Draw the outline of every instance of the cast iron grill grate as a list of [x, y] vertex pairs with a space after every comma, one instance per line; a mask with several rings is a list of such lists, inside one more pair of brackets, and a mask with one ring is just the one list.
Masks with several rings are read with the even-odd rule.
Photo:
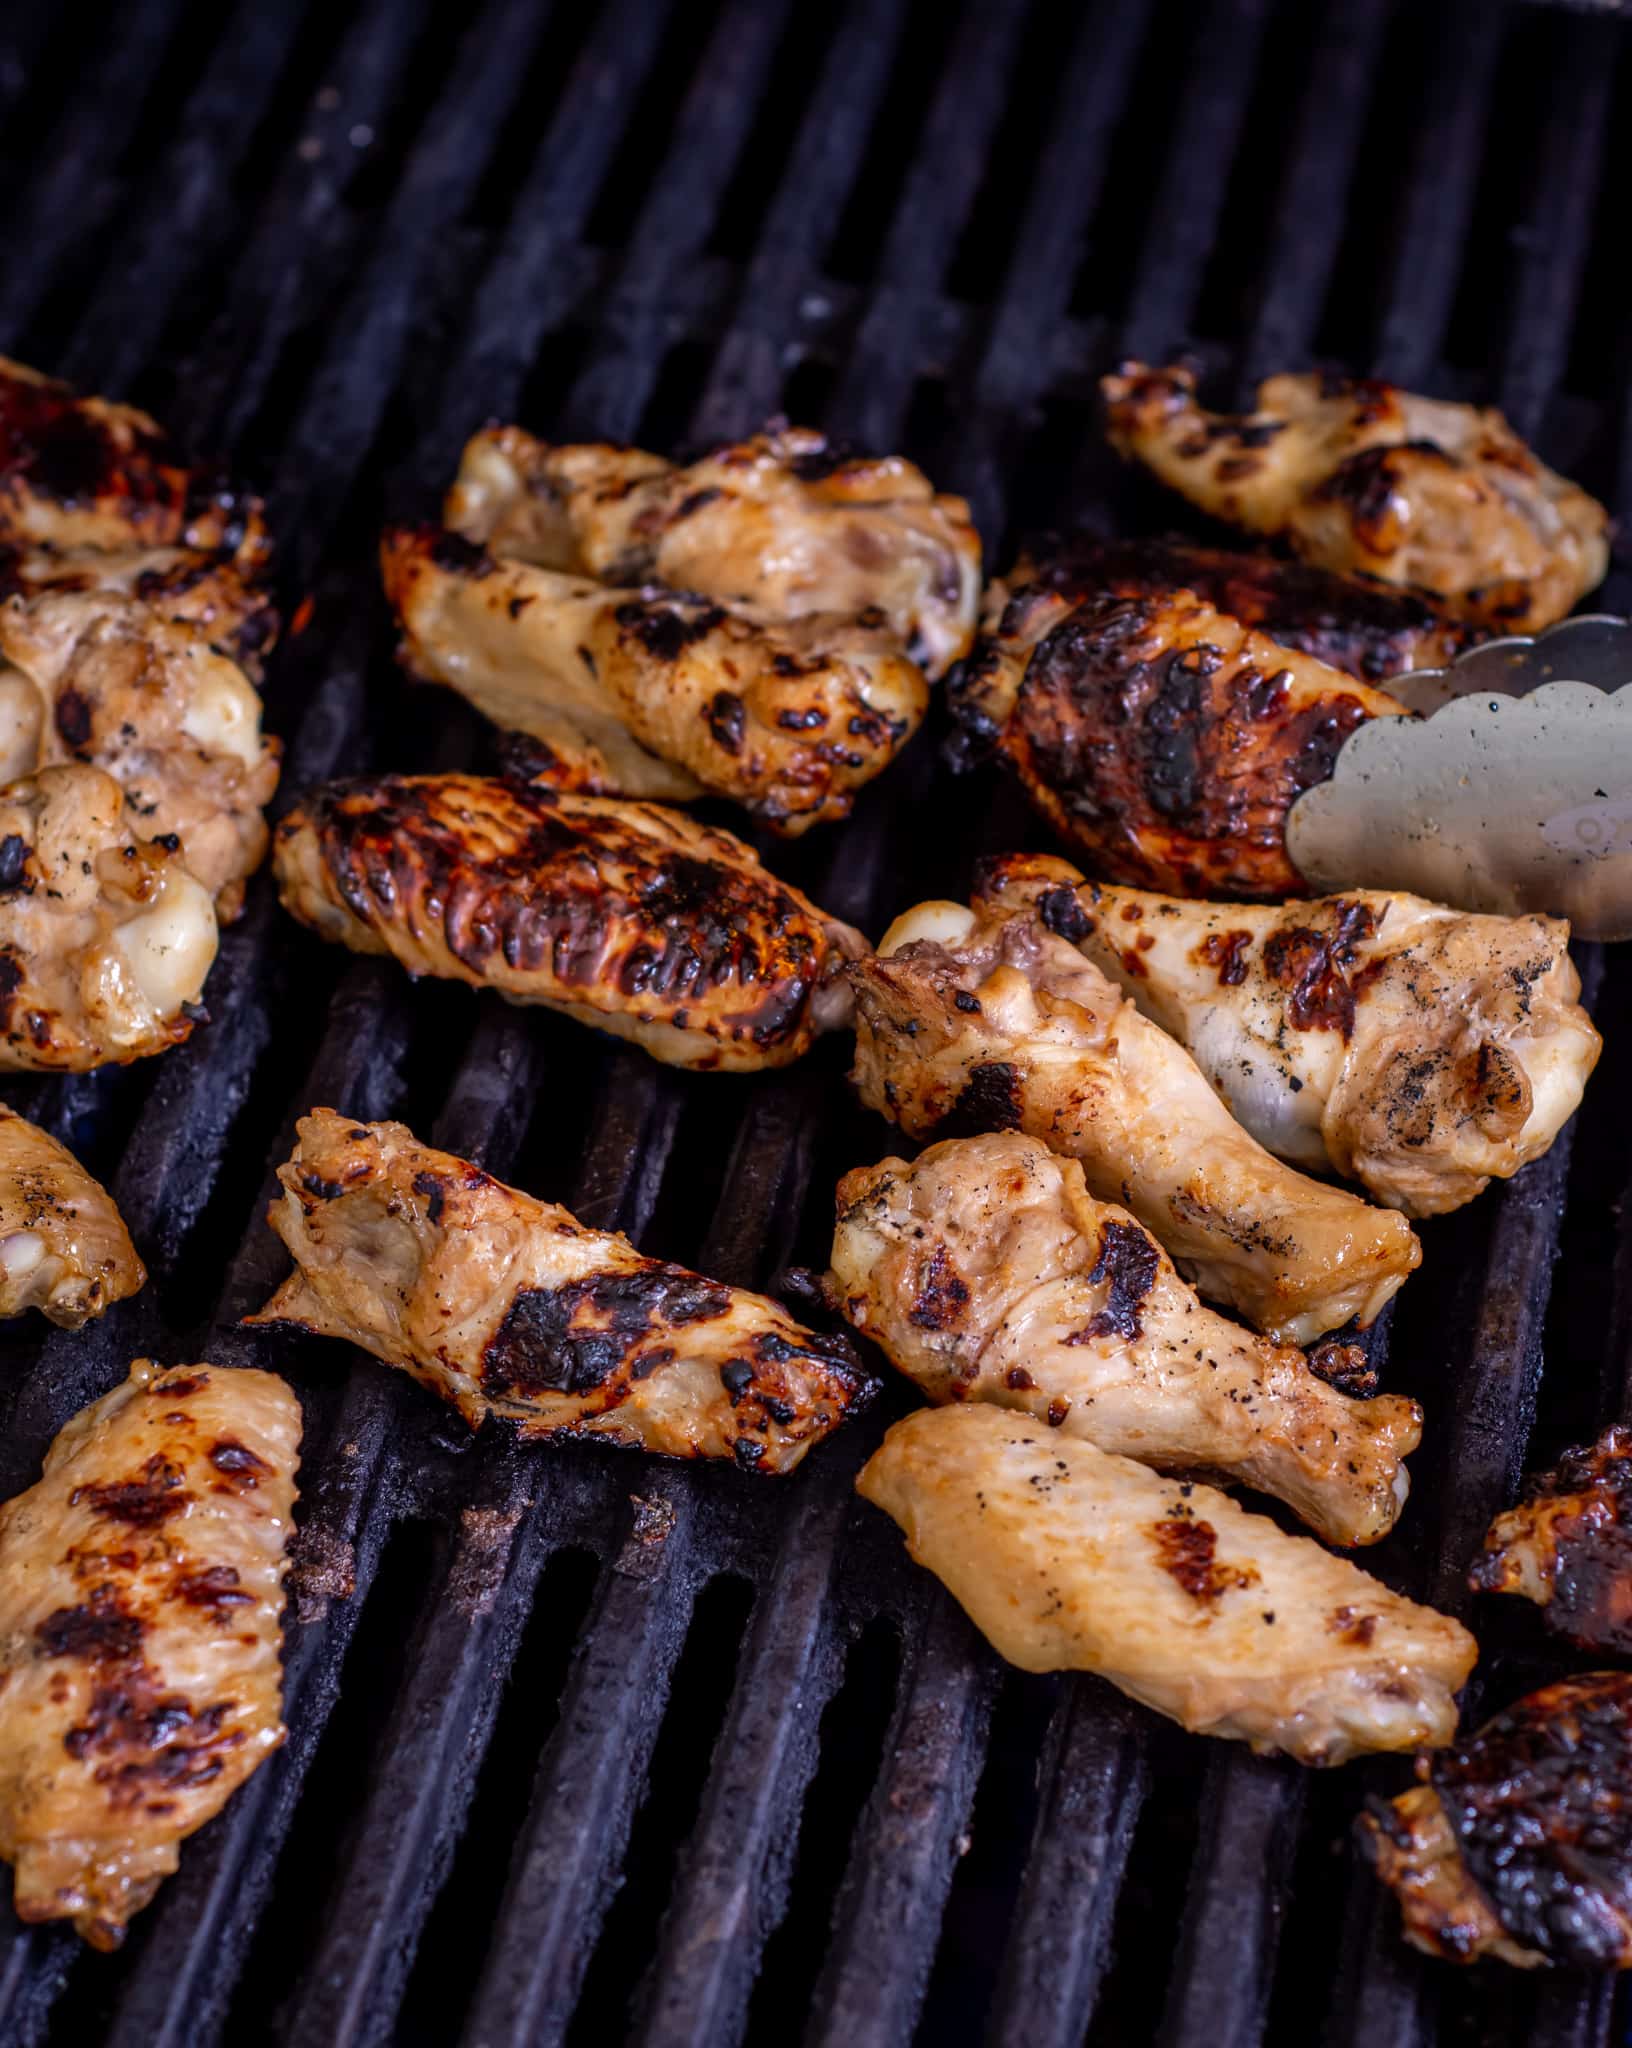
[[[432, 507], [465, 432], [487, 415], [667, 446], [741, 432], [777, 409], [914, 457], [971, 498], [999, 562], [1018, 531], [1076, 512], [1149, 528], [1173, 515], [1102, 450], [1092, 380], [1120, 351], [1192, 349], [1225, 386], [1315, 356], [1502, 403], [1549, 457], [1632, 517], [1621, 197], [1632, 125], [1632, 32], [1608, 10], [1270, 0], [1092, 0], [1067, 23], [1042, 4], [623, 0], [363, 0], [354, 8], [162, 0], [107, 11], [18, 9], [0, 32], [0, 165], [13, 215], [0, 282], [0, 346], [139, 402], [268, 483], [289, 594], [316, 592], [311, 626], [279, 654], [267, 691], [293, 790], [337, 769], [477, 763], [487, 741], [453, 701], [399, 680], [371, 563], [380, 518]], [[1284, 2043], [1607, 2042], [1608, 1989], [1419, 1964], [1345, 1845], [1360, 1792], [1400, 1782], [1397, 1763], [1321, 1777], [1180, 1737], [1092, 1682], [1007, 1675], [848, 1488], [878, 1423], [835, 1440], [786, 1487], [577, 1449], [521, 1456], [461, 1431], [403, 1379], [315, 1345], [280, 1353], [307, 1406], [301, 1541], [287, 1656], [290, 1744], [199, 1838], [117, 1959], [0, 1918], [0, 2036], [21, 2042], [734, 2042]], [[682, 1078], [577, 1030], [324, 950], [278, 918], [263, 882], [211, 981], [212, 1025], [181, 1054], [124, 1074], [7, 1089], [109, 1177], [154, 1273], [147, 1291], [80, 1336], [13, 1334], [0, 1400], [0, 1489], [28, 1484], [55, 1429], [140, 1352], [249, 1358], [234, 1319], [270, 1291], [281, 1256], [259, 1217], [301, 1107], [392, 1115], [672, 1257], [747, 1283], [823, 1253], [832, 1180], [892, 1141], [844, 1096], [842, 1047], [757, 1081]], [[1409, 1589], [1460, 1606], [1460, 1567], [1522, 1464], [1632, 1404], [1632, 1245], [1623, 1211], [1632, 1104], [1621, 1088], [1629, 967], [1583, 958], [1610, 1047], [1579, 1132], [1514, 1184], [1424, 1231], [1427, 1259], [1393, 1319], [1389, 1376], [1430, 1411], [1412, 1510], [1377, 1565]], [[976, 852], [1034, 840], [1012, 797], [946, 778], [921, 742], [839, 832], [775, 858], [832, 909], [872, 930], [920, 893], [956, 891]], [[1541, 1670], [1540, 1632], [1523, 1616], [1489, 1617], [1482, 1697], [1510, 1698]], [[1605, 602], [1632, 605], [1624, 562]]]

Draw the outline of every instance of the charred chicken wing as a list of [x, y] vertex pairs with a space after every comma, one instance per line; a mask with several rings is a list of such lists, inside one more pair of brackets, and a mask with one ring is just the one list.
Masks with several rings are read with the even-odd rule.
[[1570, 1678], [1532, 1694], [1449, 1748], [1417, 1763], [1422, 1785], [1391, 1801], [1374, 1800], [1360, 1823], [1361, 1841], [1379, 1876], [1399, 1896], [1406, 1940], [1431, 1955], [1463, 1965], [1489, 1955], [1523, 1969], [1551, 1965], [1573, 1970], [1625, 1969], [1632, 1964], [1632, 1674], [1605, 1671]]
[[111, 595], [58, 593], [0, 605], [0, 776], [9, 781], [56, 760], [85, 760], [118, 780], [147, 836], [156, 839], [179, 835], [188, 869], [215, 894], [218, 918], [227, 922], [241, 910], [245, 879], [264, 858], [269, 834], [261, 811], [275, 792], [279, 769], [279, 745], [260, 734], [260, 698], [240, 668], [189, 628], [156, 616], [144, 603]]
[[189, 872], [177, 848], [133, 836], [124, 792], [110, 777], [89, 766], [68, 763], [0, 788], [0, 1068], [81, 1071], [158, 1053], [190, 1036], [204, 982], [217, 949], [217, 922], [209, 891]]
[[1192, 1731], [1239, 1739], [1311, 1764], [1338, 1764], [1363, 1751], [1406, 1749], [1449, 1741], [1456, 1725], [1454, 1695], [1475, 1662], [1476, 1644], [1455, 1621], [1397, 1595], [1351, 1564], [1196, 1482], [1164, 1477], [1006, 1408], [970, 1404], [919, 1411], [893, 1427], [858, 1479], [858, 1490], [903, 1527], [911, 1555], [943, 1582], [1003, 1657], [1027, 1671], [1089, 1670]]
[[164, 1369], [140, 1359], [125, 1384], [78, 1414], [54, 1441], [38, 1484], [0, 1508], [0, 1855], [15, 1866], [16, 1911], [25, 1922], [68, 1918], [92, 1946], [116, 1948], [128, 1923], [179, 1865], [178, 1844], [206, 1822], [282, 1741], [280, 1648], [284, 1569], [302, 1417], [294, 1394], [272, 1374], [202, 1364]]
[[494, 554], [621, 585], [661, 585], [789, 621], [812, 615], [858, 619], [875, 612], [908, 657], [933, 680], [968, 649], [980, 591], [980, 545], [963, 499], [936, 493], [923, 473], [903, 459], [848, 456], [810, 428], [779, 427], [680, 467], [641, 451], [599, 444], [551, 446], [516, 427], [489, 427], [470, 440], [445, 508], [446, 525]]
[[1057, 592], [1032, 584], [1003, 604], [1000, 591], [980, 643], [951, 686], [951, 706], [964, 734], [963, 752], [996, 749], [1051, 827], [1110, 879], [1186, 894], [1275, 897], [1307, 892], [1283, 841], [1287, 814], [1303, 791], [1328, 779], [1343, 741], [1370, 717], [1405, 714], [1396, 699], [1248, 626], [1188, 589], [1158, 588], [1143, 596]]
[[848, 969], [857, 996], [856, 1082], [865, 1101], [918, 1139], [1017, 1128], [1080, 1162], [1091, 1194], [1126, 1207], [1156, 1236], [1203, 1295], [1228, 1305], [1280, 1341], [1304, 1343], [1356, 1316], [1368, 1323], [1420, 1260], [1418, 1243], [1403, 1216], [1306, 1178], [1267, 1153], [1232, 1117], [1188, 1053], [1125, 998], [1119, 989], [1031, 910], [978, 913], [953, 904], [929, 902], [896, 921], [874, 956]]
[[510, 1423], [522, 1437], [592, 1436], [681, 1457], [729, 1457], [747, 1471], [785, 1473], [876, 1391], [844, 1338], [813, 1335], [767, 1299], [641, 1255], [622, 1236], [588, 1229], [562, 1208], [504, 1186], [464, 1160], [421, 1145], [400, 1123], [360, 1124], [319, 1109], [300, 1121], [298, 1150], [278, 1174], [284, 1191], [269, 1217], [297, 1268], [252, 1323], [291, 1326], [353, 1342], [441, 1395], [475, 1428], [490, 1414]]
[[404, 627], [404, 657], [413, 672], [457, 689], [497, 724], [531, 734], [567, 764], [572, 784], [608, 793], [682, 800], [708, 792], [737, 800], [768, 826], [789, 836], [850, 813], [856, 790], [885, 767], [923, 719], [929, 695], [923, 678], [881, 616], [810, 614], [787, 619], [654, 585], [617, 588], [489, 553], [440, 528], [397, 528], [384, 536], [382, 561], [386, 591]]
[[1632, 1655], [1632, 1428], [1613, 1426], [1591, 1445], [1566, 1451], [1556, 1469], [1533, 1477], [1518, 1505], [1496, 1517], [1468, 1577], [1474, 1591], [1519, 1594], [1542, 1607], [1547, 1626], [1582, 1647]]
[[895, 1157], [848, 1174], [838, 1187], [838, 1221], [827, 1288], [832, 1303], [935, 1401], [985, 1400], [1020, 1410], [1059, 1434], [1162, 1467], [1209, 1470], [1282, 1498], [1322, 1535], [1339, 1543], [1374, 1542], [1392, 1527], [1408, 1489], [1403, 1459], [1419, 1442], [1421, 1417], [1415, 1403], [1395, 1397], [1353, 1401], [1311, 1373], [1300, 1351], [1253, 1335], [1200, 1303], [1153, 1239], [1126, 1211], [1089, 1197], [1079, 1162], [1057, 1157], [1036, 1139], [1009, 1132], [936, 1144], [910, 1165]]
[[1453, 1210], [1546, 1151], [1577, 1108], [1602, 1043], [1578, 998], [1580, 986], [1562, 919], [1466, 914], [1399, 892], [1371, 891], [1265, 908], [1200, 903], [1086, 882], [1064, 861], [1016, 855], [985, 864], [976, 883], [976, 906], [994, 911], [1034, 906], [1052, 931], [1069, 938], [1151, 1018], [1185, 1045], [1241, 1124], [1267, 1149], [1300, 1166], [1341, 1172], [1410, 1217]]
[[8, 1108], [0, 1104], [0, 1316], [13, 1316], [35, 1307], [60, 1326], [76, 1328], [142, 1287], [147, 1275], [112, 1198], [61, 1143]]
[[1383, 383], [1324, 373], [1280, 375], [1263, 382], [1250, 415], [1219, 414], [1198, 405], [1193, 374], [1134, 364], [1103, 380], [1112, 442], [1205, 511], [1233, 525], [1286, 540], [1303, 559], [1332, 570], [1356, 571], [1425, 593], [1453, 614], [1501, 632], [1529, 633], [1553, 623], [1602, 580], [1608, 564], [1609, 521], [1601, 504], [1543, 465], [1495, 410], [1426, 399]]
[[769, 874], [746, 844], [661, 807], [543, 790], [469, 776], [363, 778], [324, 786], [289, 813], [277, 829], [274, 866], [284, 906], [326, 938], [358, 951], [390, 954], [410, 971], [494, 988], [514, 1003], [544, 1005], [634, 1041], [669, 1064], [734, 1071], [785, 1064], [803, 1053], [819, 1031], [847, 1023], [851, 1002], [839, 968], [865, 947], [859, 936]]

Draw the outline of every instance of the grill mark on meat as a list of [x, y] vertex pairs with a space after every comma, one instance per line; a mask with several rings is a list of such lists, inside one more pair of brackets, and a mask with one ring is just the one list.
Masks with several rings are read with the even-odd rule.
[[498, 564], [484, 547], [449, 528], [426, 526], [418, 530], [426, 539], [426, 555], [435, 566], [451, 574], [478, 578], [492, 573]]
[[614, 608], [613, 619], [653, 657], [662, 662], [676, 662], [687, 647], [706, 637], [726, 620], [726, 612], [718, 605], [707, 605], [689, 614], [677, 605], [642, 599], [632, 600]]
[[442, 1181], [433, 1173], [426, 1171], [415, 1175], [411, 1184], [414, 1192], [424, 1199], [426, 1206], [425, 1212], [428, 1222], [434, 1227], [440, 1223], [445, 1203], [445, 1191]]
[[94, 1588], [86, 1602], [73, 1607], [58, 1608], [38, 1624], [34, 1632], [46, 1657], [76, 1657], [98, 1664], [128, 1659], [137, 1653], [145, 1630], [140, 1618], [126, 1610], [114, 1588], [104, 1585]]
[[[1550, 1542], [1556, 1560], [1545, 1615], [1548, 1626], [1583, 1647], [1632, 1654], [1632, 1428], [1615, 1424], [1593, 1444], [1566, 1450], [1554, 1469], [1534, 1475], [1525, 1486], [1520, 1505], [1534, 1508], [1545, 1527], [1516, 1539], [1520, 1548], [1532, 1541], [1544, 1550]], [[1483, 1551], [1469, 1571], [1469, 1584], [1475, 1591], [1504, 1591], [1504, 1548]]]
[[257, 1487], [261, 1476], [270, 1470], [265, 1462], [236, 1438], [224, 1437], [214, 1442], [208, 1454], [211, 1463], [217, 1471], [243, 1489], [252, 1490]]
[[1352, 1035], [1357, 995], [1365, 981], [1355, 973], [1357, 945], [1376, 930], [1376, 920], [1368, 907], [1354, 901], [1335, 905], [1335, 924], [1327, 931], [1301, 925], [1275, 932], [1265, 943], [1262, 956], [1266, 971], [1279, 986], [1288, 990], [1287, 1018], [1298, 1029], [1335, 1029], [1345, 1041]]
[[154, 1527], [188, 1508], [194, 1496], [183, 1488], [183, 1471], [157, 1452], [147, 1460], [140, 1478], [118, 1482], [94, 1483], [75, 1488], [70, 1497], [71, 1507], [86, 1501], [96, 1515], [138, 1527]]
[[740, 696], [721, 689], [710, 699], [706, 712], [706, 718], [712, 737], [721, 748], [734, 756], [740, 753], [746, 728], [746, 705]]
[[592, 1274], [554, 1289], [521, 1289], [482, 1355], [481, 1384], [490, 1395], [548, 1390], [578, 1395], [591, 1393], [637, 1362], [643, 1341], [668, 1329], [724, 1316], [732, 1306], [729, 1289], [680, 1267], [653, 1261], [631, 1271]]
[[1254, 939], [1250, 931], [1234, 929], [1226, 932], [1209, 934], [1197, 949], [1197, 955], [1202, 962], [1216, 971], [1218, 981], [1224, 986], [1239, 986], [1245, 981], [1248, 969], [1246, 956]]
[[221, 1775], [225, 1753], [243, 1744], [243, 1730], [222, 1728], [238, 1703], [225, 1699], [197, 1709], [184, 1694], [160, 1691], [156, 1675], [144, 1662], [130, 1661], [94, 1688], [85, 1720], [68, 1729], [63, 1747], [79, 1763], [98, 1758], [92, 1773], [114, 1810], [128, 1809], [157, 1793], [199, 1786]]
[[6, 834], [0, 841], [0, 892], [11, 893], [20, 890], [32, 891], [32, 882], [26, 871], [31, 849], [29, 842], [18, 834]]
[[937, 1244], [917, 1284], [913, 1304], [908, 1313], [908, 1320], [916, 1326], [932, 1331], [944, 1330], [959, 1321], [969, 1299], [969, 1291], [943, 1245]]
[[54, 720], [57, 730], [65, 745], [72, 751], [84, 750], [91, 738], [93, 715], [92, 706], [83, 693], [70, 685], [65, 685], [57, 694], [54, 712]]
[[1142, 1326], [1139, 1308], [1154, 1286], [1160, 1263], [1160, 1252], [1155, 1243], [1139, 1225], [1110, 1220], [1103, 1225], [1095, 1264], [1087, 1276], [1091, 1284], [1109, 1283], [1106, 1301], [1081, 1330], [1069, 1334], [1064, 1341], [1069, 1345], [1079, 1345], [1107, 1337], [1117, 1337], [1131, 1342], [1139, 1336]]
[[936, 1140], [1020, 1128], [1022, 1120], [1022, 1080], [1016, 1067], [1006, 1062], [985, 1062], [972, 1067], [956, 1100], [935, 1126], [933, 1135]]
[[1152, 1525], [1160, 1563], [1186, 1594], [1200, 1605], [1212, 1605], [1227, 1591], [1245, 1588], [1255, 1583], [1260, 1575], [1252, 1568], [1218, 1564], [1216, 1557], [1217, 1534], [1211, 1524], [1186, 1515], [1171, 1517]]
[[1095, 921], [1083, 908], [1075, 890], [1069, 886], [1061, 885], [1044, 890], [1037, 899], [1037, 909], [1043, 923], [1048, 930], [1072, 943], [1079, 943], [1095, 929]]

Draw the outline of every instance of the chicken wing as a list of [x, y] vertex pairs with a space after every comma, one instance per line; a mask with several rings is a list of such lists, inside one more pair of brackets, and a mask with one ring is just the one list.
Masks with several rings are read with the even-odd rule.
[[942, 1581], [1001, 1655], [1025, 1671], [1089, 1670], [1193, 1732], [1242, 1739], [1309, 1764], [1338, 1764], [1363, 1751], [1405, 1749], [1448, 1741], [1456, 1728], [1453, 1694], [1473, 1668], [1477, 1645], [1455, 1621], [1403, 1598], [1309, 1539], [1287, 1534], [1208, 1485], [1164, 1477], [1009, 1409], [973, 1404], [918, 1411], [893, 1427], [857, 1480], [858, 1491], [903, 1527], [911, 1555]]
[[877, 1391], [844, 1338], [814, 1335], [766, 1299], [640, 1255], [623, 1236], [590, 1230], [561, 1208], [500, 1184], [472, 1164], [420, 1144], [401, 1123], [357, 1124], [325, 1109], [301, 1119], [296, 1154], [278, 1171], [283, 1193], [268, 1217], [296, 1261], [296, 1270], [251, 1323], [294, 1327], [347, 1340], [410, 1374], [456, 1408], [473, 1428], [492, 1414], [525, 1438], [593, 1436], [681, 1457], [730, 1457], [745, 1471], [784, 1473]]
[[0, 778], [11, 780], [61, 759], [88, 762], [115, 777], [151, 838], [179, 837], [189, 870], [214, 893], [219, 921], [229, 922], [241, 912], [245, 881], [265, 856], [269, 834], [262, 812], [276, 790], [280, 745], [260, 733], [261, 700], [241, 669], [188, 627], [163, 619], [139, 601], [107, 594], [64, 592], [0, 605]]
[[179, 1862], [178, 1844], [209, 1820], [283, 1740], [280, 1667], [282, 1586], [302, 1417], [295, 1395], [272, 1374], [204, 1364], [166, 1368], [139, 1359], [126, 1383], [73, 1418], [50, 1448], [39, 1483], [0, 1509], [0, 1855], [15, 1866], [16, 1912], [25, 1922], [68, 1918], [91, 1945], [110, 1950]]
[[1609, 518], [1598, 501], [1542, 464], [1495, 410], [1423, 398], [1383, 383], [1328, 373], [1277, 375], [1259, 385], [1256, 410], [1247, 415], [1215, 414], [1198, 405], [1192, 373], [1132, 363], [1102, 381], [1112, 443], [1206, 512], [1252, 532], [1284, 538], [1302, 558], [1329, 569], [1362, 573], [1425, 593], [1455, 615], [1503, 632], [1529, 633], [1553, 623], [1602, 580], [1608, 564]]
[[385, 590], [404, 627], [404, 658], [414, 673], [457, 689], [495, 723], [531, 734], [575, 767], [579, 785], [619, 794], [682, 800], [708, 792], [738, 800], [764, 824], [789, 836], [850, 813], [856, 790], [881, 772], [917, 728], [928, 705], [928, 686], [882, 619], [812, 614], [787, 620], [656, 586], [614, 588], [512, 559], [501, 560], [438, 528], [396, 528], [381, 543]]
[[1496, 1517], [1468, 1576], [1474, 1591], [1518, 1594], [1541, 1606], [1548, 1627], [1585, 1648], [1632, 1655], [1632, 1429], [1617, 1425], [1607, 1430], [1593, 1445], [1566, 1450], [1555, 1469], [1532, 1477], [1517, 1505]]
[[839, 968], [866, 948], [860, 936], [768, 873], [744, 843], [661, 807], [555, 792], [470, 776], [362, 778], [323, 786], [290, 812], [277, 828], [274, 865], [284, 906], [326, 938], [358, 951], [390, 954], [410, 971], [492, 987], [517, 1004], [541, 1004], [636, 1042], [669, 1064], [732, 1071], [785, 1064], [803, 1054], [818, 1032], [848, 1023], [851, 1001]]
[[1404, 1398], [1353, 1401], [1311, 1373], [1301, 1352], [1253, 1335], [1199, 1303], [1151, 1236], [1124, 1210], [1089, 1197], [1079, 1162], [1057, 1157], [1034, 1138], [1009, 1132], [937, 1143], [910, 1165], [896, 1157], [846, 1175], [837, 1188], [838, 1220], [826, 1290], [832, 1305], [935, 1401], [982, 1400], [1016, 1408], [1067, 1437], [1169, 1469], [1205, 1469], [1279, 1497], [1329, 1541], [1372, 1543], [1390, 1530], [1409, 1490], [1403, 1459], [1420, 1441], [1421, 1410]]
[[36, 1308], [62, 1327], [76, 1328], [138, 1290], [147, 1276], [112, 1197], [57, 1140], [7, 1107], [0, 1105], [0, 1318]]
[[1489, 1954], [1519, 1968], [1622, 1969], [1632, 1966], [1632, 1674], [1605, 1671], [1573, 1677], [1535, 1692], [1448, 1749], [1417, 1762], [1422, 1785], [1391, 1801], [1373, 1800], [1358, 1824], [1362, 1843], [1380, 1879], [1399, 1896], [1406, 1940], [1431, 1955], [1465, 1965]]
[[37, 598], [49, 594], [104, 594], [139, 601], [161, 618], [192, 628], [213, 647], [225, 652], [256, 682], [277, 636], [280, 621], [268, 589], [247, 576], [230, 555], [169, 546], [111, 551], [92, 548], [25, 547], [0, 542], [0, 600]]
[[1190, 1056], [1034, 912], [980, 914], [949, 903], [927, 903], [896, 920], [873, 957], [849, 968], [857, 1004], [856, 1082], [866, 1102], [917, 1138], [963, 1136], [972, 1130], [1019, 1129], [1081, 1162], [1090, 1193], [1126, 1207], [1157, 1237], [1204, 1296], [1225, 1303], [1280, 1341], [1304, 1343], [1354, 1317], [1369, 1323], [1420, 1260], [1418, 1243], [1403, 1216], [1305, 1178], [1267, 1153], [1235, 1122]]
[[1146, 596], [1092, 595], [1075, 604], [1069, 594], [1025, 590], [998, 611], [950, 687], [950, 704], [963, 732], [965, 754], [995, 748], [1053, 829], [1111, 879], [1180, 893], [1279, 897], [1308, 891], [1284, 844], [1286, 816], [1303, 791], [1328, 779], [1345, 738], [1371, 717], [1406, 714], [1397, 700], [1253, 629], [1186, 589], [1159, 589]]
[[1399, 892], [1367, 891], [1274, 907], [1205, 904], [1086, 882], [1066, 862], [1014, 855], [982, 865], [974, 902], [993, 913], [1030, 907], [1120, 986], [1141, 1010], [1186, 1046], [1238, 1120], [1266, 1149], [1302, 1167], [1334, 1170], [1361, 1182], [1374, 1197], [1412, 1217], [1447, 1213], [1546, 1151], [1576, 1110], [1602, 1042], [1584, 1009], [1562, 919], [1466, 914]]
[[68, 763], [0, 788], [0, 1069], [83, 1071], [158, 1053], [188, 1038], [199, 1015], [198, 1000], [217, 949], [217, 922], [209, 891], [188, 871], [176, 846], [135, 839], [119, 784], [96, 768]]
[[849, 456], [811, 429], [780, 426], [681, 467], [637, 450], [599, 444], [552, 446], [511, 425], [480, 431], [468, 444], [445, 508], [445, 524], [492, 553], [621, 585], [660, 584], [788, 621], [811, 615], [858, 618], [875, 611], [909, 658], [934, 680], [968, 650], [980, 593], [981, 546], [963, 499], [936, 493], [922, 472], [900, 457]]

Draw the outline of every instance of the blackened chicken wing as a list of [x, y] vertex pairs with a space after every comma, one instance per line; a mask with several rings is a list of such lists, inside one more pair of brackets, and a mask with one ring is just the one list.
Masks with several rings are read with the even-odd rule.
[[1619, 1425], [1609, 1428], [1594, 1444], [1566, 1451], [1555, 1469], [1533, 1476], [1518, 1504], [1495, 1518], [1468, 1576], [1474, 1591], [1517, 1594], [1541, 1606], [1548, 1627], [1585, 1648], [1632, 1655], [1632, 1429]]

